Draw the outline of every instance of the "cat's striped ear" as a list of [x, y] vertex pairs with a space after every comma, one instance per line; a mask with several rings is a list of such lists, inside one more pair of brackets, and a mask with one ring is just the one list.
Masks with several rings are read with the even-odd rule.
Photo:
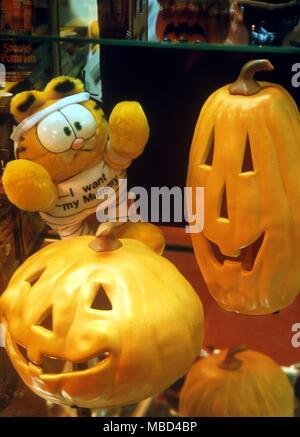
[[84, 86], [82, 82], [78, 79], [72, 77], [66, 76], [58, 76], [49, 82], [44, 90], [45, 95], [47, 99], [54, 100], [79, 93], [84, 92]]
[[10, 111], [18, 123], [39, 110], [39, 108], [45, 104], [46, 98], [43, 92], [39, 91], [31, 90], [33, 91], [25, 91], [18, 94], [13, 97], [11, 103], [10, 107]]

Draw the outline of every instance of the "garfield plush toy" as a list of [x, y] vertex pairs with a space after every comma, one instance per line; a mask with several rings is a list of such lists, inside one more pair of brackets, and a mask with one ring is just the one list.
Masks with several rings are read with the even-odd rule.
[[[18, 124], [15, 128], [11, 138], [14, 139], [16, 160], [12, 161], [6, 166], [3, 176], [3, 184], [7, 195], [11, 202], [21, 209], [27, 211], [39, 211], [42, 218], [51, 228], [57, 231], [62, 239], [83, 235], [93, 234], [93, 230], [86, 219], [99, 208], [102, 201], [97, 197], [97, 191], [102, 188], [109, 187], [113, 189], [118, 197], [119, 179], [126, 177], [126, 170], [134, 159], [142, 153], [149, 136], [149, 126], [141, 105], [135, 101], [118, 103], [114, 108], [107, 123], [100, 105], [91, 99], [80, 80], [65, 76], [61, 76], [51, 80], [43, 91], [26, 91], [16, 95], [11, 101], [11, 112]], [[153, 225], [140, 223], [136, 224], [127, 223], [123, 230], [119, 230], [118, 235], [125, 237], [127, 232], [143, 240], [160, 253], [164, 245], [162, 233]]]

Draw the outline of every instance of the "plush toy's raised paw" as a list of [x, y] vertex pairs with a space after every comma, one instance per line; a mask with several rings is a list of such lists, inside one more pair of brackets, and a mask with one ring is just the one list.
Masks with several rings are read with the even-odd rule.
[[[112, 153], [121, 156], [130, 166], [131, 160], [139, 156], [143, 151], [149, 137], [149, 127], [147, 119], [141, 105], [135, 101], [125, 101], [117, 104], [114, 108], [109, 119], [109, 136], [110, 144], [109, 146], [112, 151]], [[113, 160], [109, 155], [109, 150], [107, 151], [108, 159]]]
[[46, 211], [52, 207], [56, 199], [56, 189], [48, 172], [41, 165], [27, 160], [19, 159], [8, 163], [3, 173], [2, 180], [5, 191], [10, 201], [19, 208], [26, 211]]

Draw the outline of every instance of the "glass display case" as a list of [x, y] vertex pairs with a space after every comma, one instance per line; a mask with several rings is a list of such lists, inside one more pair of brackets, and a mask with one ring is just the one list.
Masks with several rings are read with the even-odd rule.
[[[153, 187], [179, 188], [183, 190], [186, 185], [190, 149], [200, 111], [207, 99], [217, 90], [234, 81], [245, 64], [256, 59], [268, 59], [274, 67], [274, 72], [265, 71], [257, 73], [257, 80], [280, 84], [292, 97], [299, 109], [300, 65], [300, 3], [296, 0], [265, 1], [235, 0], [171, 1], [41, 0], [0, 0], [0, 153], [1, 175], [8, 162], [16, 158], [16, 148], [11, 136], [15, 122], [10, 112], [10, 104], [13, 96], [24, 91], [44, 90], [48, 82], [57, 76], [68, 76], [81, 80], [95, 105], [103, 110], [107, 120], [116, 104], [122, 101], [138, 101], [142, 105], [150, 125], [150, 136], [143, 154], [136, 159], [128, 170], [128, 188], [143, 187], [149, 194]], [[204, 342], [198, 360], [241, 343], [272, 358], [288, 377], [294, 391], [295, 415], [299, 415], [300, 385], [300, 339], [295, 341], [300, 325], [300, 294], [288, 307], [272, 313], [256, 316], [225, 311], [212, 297], [196, 260], [190, 235], [185, 232], [186, 221], [171, 213], [167, 223], [160, 216], [156, 223], [164, 233], [166, 241], [164, 257], [171, 261], [194, 288], [201, 300], [204, 308]], [[37, 416], [65, 417], [84, 416], [118, 417], [141, 416], [156, 417], [179, 416], [179, 394], [184, 382], [184, 376], [170, 387], [141, 402], [129, 406], [100, 408], [73, 408], [42, 399], [31, 392], [21, 380], [1, 346], [0, 351], [0, 417]], [[22, 211], [8, 201], [0, 179], [0, 294], [4, 291], [14, 271], [32, 254], [58, 240], [59, 234], [43, 222], [37, 212]], [[224, 131], [224, 148], [228, 140]], [[270, 183], [270, 190], [277, 189]]]

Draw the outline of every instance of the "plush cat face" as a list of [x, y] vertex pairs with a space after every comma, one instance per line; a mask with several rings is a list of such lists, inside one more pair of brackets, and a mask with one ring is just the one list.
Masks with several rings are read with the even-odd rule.
[[[63, 181], [91, 167], [101, 160], [107, 139], [107, 124], [102, 110], [97, 103], [91, 100], [80, 102], [75, 102], [53, 111], [46, 115], [29, 129], [22, 133], [18, 141], [16, 152], [17, 157], [38, 163], [47, 169], [55, 183]], [[60, 76], [49, 82], [44, 91], [28, 91], [20, 93], [13, 98], [11, 104], [11, 112], [18, 123], [54, 104], [67, 96], [76, 96], [84, 91], [82, 81], [64, 76]]]

